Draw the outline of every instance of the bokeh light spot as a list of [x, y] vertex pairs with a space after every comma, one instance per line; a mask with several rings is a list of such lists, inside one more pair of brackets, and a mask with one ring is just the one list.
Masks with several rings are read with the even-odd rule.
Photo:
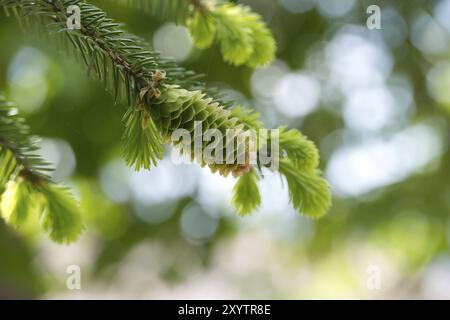
[[46, 79], [46, 75], [49, 67], [49, 59], [40, 51], [30, 47], [25, 47], [18, 52], [11, 63], [8, 69], [8, 81], [11, 97], [17, 104], [21, 112], [30, 113], [40, 108], [44, 103], [47, 97], [48, 87]]
[[193, 45], [190, 36], [189, 31], [184, 27], [175, 25], [174, 23], [167, 23], [157, 30], [154, 35], [153, 42], [155, 49], [160, 52], [165, 56], [172, 57], [175, 61], [179, 62], [183, 61], [188, 58], [192, 49]]

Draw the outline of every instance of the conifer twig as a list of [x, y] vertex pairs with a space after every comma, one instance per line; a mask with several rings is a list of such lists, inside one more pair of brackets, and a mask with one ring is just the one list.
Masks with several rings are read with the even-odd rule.
[[[74, 54], [97, 79], [103, 82], [107, 90], [111, 91], [117, 100], [121, 98], [126, 101], [129, 107], [124, 118], [126, 129], [124, 136], [125, 144], [125, 157], [129, 165], [134, 165], [137, 170], [143, 167], [149, 170], [151, 162], [154, 166], [162, 156], [161, 144], [166, 141], [179, 145], [169, 139], [176, 130], [186, 130], [194, 141], [199, 133], [203, 137], [207, 129], [214, 129], [224, 133], [228, 130], [252, 129], [262, 133], [264, 129], [254, 113], [224, 100], [219, 92], [208, 89], [199, 79], [199, 75], [180, 67], [172, 60], [161, 56], [150, 49], [146, 43], [134, 35], [125, 32], [120, 24], [111, 19], [100, 9], [81, 0], [24, 0], [20, 1], [0, 0], [0, 5], [18, 10], [27, 21], [32, 17], [45, 18], [43, 23], [57, 31], [54, 38], [59, 37], [70, 53]], [[291, 199], [295, 207], [301, 212], [313, 218], [319, 217], [326, 213], [331, 201], [328, 185], [317, 170], [319, 156], [314, 144], [296, 130], [279, 129], [279, 151], [271, 150], [271, 156], [279, 160], [279, 171], [287, 180]], [[257, 167], [251, 162], [250, 149], [244, 146], [245, 162], [239, 164], [236, 160], [239, 154], [235, 152], [230, 163], [208, 162], [194, 154], [188, 154], [203, 166], [207, 166], [225, 176], [232, 174], [243, 179], [235, 188], [233, 200], [238, 212], [244, 215], [259, 207], [260, 199], [257, 185], [260, 174], [260, 153], [257, 153]], [[245, 21], [258, 24], [258, 19], [245, 8], [225, 5], [217, 13], [229, 25], [233, 25], [235, 21]], [[66, 27], [68, 5], [78, 5], [81, 11], [81, 30], [71, 30]], [[228, 42], [233, 38], [228, 38], [222, 48], [226, 57], [243, 59], [242, 52], [236, 51], [235, 42]], [[264, 49], [268, 41], [252, 43]], [[200, 133], [195, 130], [198, 123], [203, 124]], [[253, 56], [254, 61], [261, 61], [264, 56]], [[266, 33], [262, 32], [256, 39], [265, 39]], [[225, 139], [221, 145], [227, 145]]]

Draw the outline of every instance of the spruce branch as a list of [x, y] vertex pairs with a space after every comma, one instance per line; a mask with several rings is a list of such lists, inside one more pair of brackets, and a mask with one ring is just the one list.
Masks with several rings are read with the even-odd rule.
[[49, 233], [50, 237], [57, 242], [66, 243], [76, 240], [83, 228], [79, 211], [78, 205], [67, 188], [54, 183], [48, 175], [52, 168], [43, 159], [36, 155], [37, 147], [34, 139], [30, 136], [29, 129], [22, 118], [17, 115], [17, 110], [0, 95], [0, 190], [1, 194], [0, 205], [0, 215], [9, 223], [15, 227], [20, 227], [33, 215], [38, 217], [45, 231]]
[[[223, 99], [221, 94], [204, 86], [199, 75], [178, 66], [172, 60], [162, 57], [139, 38], [124, 31], [121, 25], [111, 19], [100, 9], [81, 0], [24, 0], [20, 1], [0, 0], [0, 4], [18, 11], [27, 21], [34, 17], [43, 20], [48, 27], [52, 38], [57, 39], [86, 67], [88, 73], [104, 83], [105, 88], [113, 94], [116, 101], [126, 101], [128, 108], [124, 117], [126, 130], [124, 135], [125, 157], [127, 163], [137, 169], [148, 168], [162, 157], [162, 143], [169, 141], [175, 130], [183, 129], [189, 133], [193, 144], [197, 135], [204, 136], [207, 129], [215, 129], [224, 133], [228, 130], [239, 130], [252, 129], [258, 132], [265, 132], [263, 126], [254, 112], [243, 108]], [[272, 156], [280, 161], [280, 172], [287, 180], [292, 201], [296, 209], [309, 216], [316, 217], [324, 215], [330, 205], [329, 186], [316, 169], [319, 158], [317, 148], [296, 130], [279, 129], [280, 151], [271, 150]], [[259, 205], [260, 199], [255, 177], [263, 173], [259, 170], [266, 164], [261, 164], [259, 151], [263, 143], [258, 142], [256, 155], [258, 168], [251, 162], [252, 158], [248, 145], [244, 142], [238, 142], [244, 154], [244, 164], [235, 160], [243, 153], [233, 152], [231, 162], [224, 163], [211, 162], [191, 151], [188, 156], [201, 164], [224, 176], [232, 175], [241, 179], [235, 189], [233, 202], [238, 212], [242, 214], [248, 213]], [[70, 30], [66, 28], [67, 6], [77, 4], [81, 10], [81, 29]], [[241, 8], [224, 6], [223, 10], [232, 10], [238, 20]], [[224, 53], [234, 52], [230, 44], [223, 47]], [[247, 22], [251, 24], [257, 20], [253, 15]], [[196, 129], [196, 123], [203, 124], [199, 133]], [[226, 146], [227, 142], [223, 136], [222, 146]], [[254, 55], [254, 51], [248, 50], [249, 54]], [[208, 143], [203, 141], [202, 148]], [[181, 145], [173, 142], [176, 147]]]

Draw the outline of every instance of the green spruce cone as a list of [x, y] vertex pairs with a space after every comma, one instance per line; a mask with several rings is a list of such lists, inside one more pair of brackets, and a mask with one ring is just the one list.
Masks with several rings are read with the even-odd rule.
[[[150, 113], [164, 140], [171, 143], [171, 137], [175, 130], [183, 129], [190, 133], [190, 158], [197, 161], [203, 166], [208, 165], [213, 173], [218, 172], [223, 176], [227, 176], [231, 173], [235, 176], [240, 176], [241, 174], [250, 170], [250, 166], [248, 152], [249, 149], [245, 142], [239, 139], [227, 140], [227, 132], [239, 134], [245, 130], [245, 124], [231, 112], [200, 91], [190, 91], [171, 85], [173, 86], [167, 86], [162, 89], [160, 98], [155, 102], [151, 102]], [[221, 156], [224, 163], [214, 163], [203, 158], [203, 151], [210, 143], [204, 139], [205, 133], [213, 128], [222, 134], [223, 139], [218, 148], [222, 152]], [[195, 154], [195, 143], [196, 139], [201, 142], [200, 146], [200, 154]], [[245, 152], [245, 163], [239, 163], [239, 151]], [[227, 150], [227, 142], [234, 145], [229, 145]], [[233, 153], [227, 153], [228, 150]]]

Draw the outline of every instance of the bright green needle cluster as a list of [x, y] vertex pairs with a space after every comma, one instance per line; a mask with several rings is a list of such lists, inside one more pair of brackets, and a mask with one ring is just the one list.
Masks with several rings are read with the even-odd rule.
[[159, 18], [175, 21], [179, 24], [186, 25], [190, 31], [195, 46], [201, 49], [206, 49], [215, 43], [219, 44], [224, 60], [232, 65], [239, 66], [243, 65], [254, 68], [269, 64], [275, 58], [276, 44], [272, 33], [263, 21], [261, 16], [245, 5], [216, 0], [120, 0], [129, 5], [148, 12]]
[[248, 6], [228, 3], [215, 4], [208, 6], [206, 10], [197, 9], [193, 17], [188, 23], [188, 26], [191, 31], [194, 43], [200, 48], [207, 48], [216, 40], [220, 45], [221, 51], [225, 61], [237, 66], [241, 65], [245, 65], [252, 68], [263, 66], [270, 63], [275, 58], [276, 45], [272, 34], [258, 14], [252, 12]]

